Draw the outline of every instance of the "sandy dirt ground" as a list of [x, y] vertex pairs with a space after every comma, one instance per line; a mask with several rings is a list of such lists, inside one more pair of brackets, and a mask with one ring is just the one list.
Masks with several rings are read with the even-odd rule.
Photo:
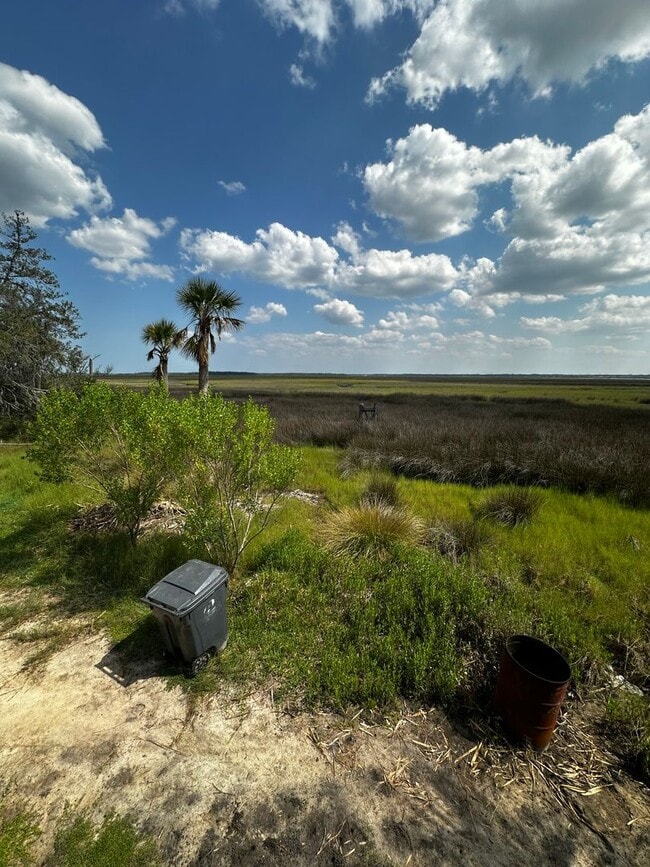
[[44, 859], [67, 802], [98, 821], [111, 810], [131, 817], [139, 829], [155, 837], [166, 865], [456, 865], [646, 865], [650, 844], [650, 794], [641, 784], [618, 772], [590, 794], [570, 793], [563, 804], [535, 767], [482, 753], [476, 739], [464, 738], [440, 711], [408, 709], [388, 720], [361, 712], [354, 720], [327, 714], [290, 714], [276, 704], [271, 690], [242, 695], [223, 693], [190, 714], [180, 688], [168, 689], [154, 667], [149, 670], [125, 663], [102, 635], [86, 635], [52, 657], [39, 672], [23, 670], [26, 647], [7, 639], [0, 641], [0, 774], [10, 799], [25, 803], [42, 819], [37, 857]]

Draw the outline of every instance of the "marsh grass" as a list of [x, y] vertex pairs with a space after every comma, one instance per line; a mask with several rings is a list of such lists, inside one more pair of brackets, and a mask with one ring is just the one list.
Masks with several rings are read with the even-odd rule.
[[[215, 372], [210, 373], [212, 388], [230, 398], [246, 399], [250, 395], [257, 398], [303, 395], [340, 396], [343, 390], [359, 399], [371, 402], [405, 396], [452, 397], [459, 399], [532, 399], [563, 400], [578, 403], [620, 405], [649, 404], [648, 380], [641, 377], [619, 378], [536, 376], [527, 376], [397, 375], [361, 376], [318, 374], [260, 374]], [[171, 393], [180, 398], [196, 392], [196, 376], [179, 373], [169, 376]], [[126, 385], [137, 390], [146, 390], [152, 381], [149, 374], [119, 374], [100, 378], [113, 383]]]
[[530, 523], [539, 512], [543, 504], [543, 497], [538, 490], [527, 488], [513, 488], [508, 490], [491, 493], [480, 502], [471, 507], [475, 518], [479, 520], [490, 520], [508, 527], [513, 527]]
[[373, 474], [366, 485], [360, 499], [360, 505], [367, 505], [380, 504], [392, 508], [400, 507], [401, 502], [396, 479], [387, 475]]
[[383, 470], [400, 476], [484, 487], [499, 484], [561, 488], [578, 493], [610, 494], [633, 506], [650, 505], [650, 430], [646, 409], [603, 405], [580, 405], [560, 400], [537, 400], [533, 398], [494, 398], [489, 400], [477, 396], [387, 395], [382, 399], [379, 419], [371, 424], [360, 424], [356, 418], [358, 401], [368, 398], [362, 394], [332, 394], [267, 395], [263, 397], [277, 422], [276, 435], [281, 442], [333, 446], [350, 450], [345, 462], [350, 473], [362, 469]]
[[458, 519], [439, 522], [428, 528], [425, 533], [425, 543], [443, 556], [450, 557], [454, 562], [464, 557], [476, 556], [480, 550], [493, 542], [493, 536], [484, 522], [475, 520]]
[[330, 513], [326, 516], [320, 528], [319, 536], [325, 545], [336, 557], [345, 555], [358, 558], [384, 560], [390, 557], [396, 545], [413, 545], [419, 543], [423, 537], [424, 527], [421, 520], [404, 509], [394, 507], [376, 499], [372, 499], [358, 506], [349, 506]]

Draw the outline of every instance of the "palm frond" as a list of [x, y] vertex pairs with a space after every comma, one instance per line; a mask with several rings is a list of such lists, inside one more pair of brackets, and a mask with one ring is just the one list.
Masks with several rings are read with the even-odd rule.
[[225, 290], [214, 280], [207, 280], [201, 277], [193, 277], [182, 287], [177, 291], [177, 300], [180, 305], [193, 319], [216, 318], [224, 314], [229, 314], [241, 306], [241, 299], [236, 293]]
[[150, 323], [143, 328], [141, 334], [141, 338], [143, 342], [162, 346], [172, 346], [174, 338], [178, 329], [174, 322], [163, 318], [157, 321]]
[[195, 334], [191, 334], [180, 347], [182, 355], [198, 362], [199, 358], [199, 341]]

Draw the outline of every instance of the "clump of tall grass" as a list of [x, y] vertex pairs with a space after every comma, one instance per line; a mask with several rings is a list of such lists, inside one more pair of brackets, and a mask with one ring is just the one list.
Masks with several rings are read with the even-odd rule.
[[489, 495], [480, 503], [473, 507], [474, 516], [479, 519], [488, 519], [505, 526], [512, 527], [529, 523], [538, 513], [542, 505], [543, 500], [539, 491], [526, 488], [513, 488], [506, 491], [499, 491]]
[[373, 502], [362, 505], [345, 507], [328, 515], [320, 530], [320, 537], [326, 547], [337, 556], [345, 555], [358, 558], [385, 560], [389, 558], [396, 545], [414, 545], [421, 541], [424, 530], [422, 521], [404, 509], [392, 507], [382, 502]]
[[492, 541], [492, 536], [485, 524], [481, 521], [459, 519], [450, 521], [441, 521], [428, 528], [425, 535], [425, 543], [438, 553], [456, 562], [465, 557], [474, 555]]
[[394, 477], [385, 475], [373, 474], [366, 486], [360, 498], [360, 503], [362, 506], [380, 504], [394, 508], [400, 506], [400, 498], [397, 486], [397, 482]]
[[390, 470], [386, 465], [385, 456], [381, 454], [352, 448], [348, 448], [342, 457], [339, 463], [339, 471], [341, 478], [346, 479], [350, 478], [356, 474], [359, 470], [370, 470], [379, 474], [383, 470]]

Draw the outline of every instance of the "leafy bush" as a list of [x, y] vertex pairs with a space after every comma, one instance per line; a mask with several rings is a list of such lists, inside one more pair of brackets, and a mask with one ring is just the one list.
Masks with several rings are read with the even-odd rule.
[[70, 817], [56, 835], [53, 853], [46, 862], [47, 867], [118, 867], [156, 867], [161, 863], [154, 841], [150, 838], [140, 836], [129, 821], [114, 814], [110, 814], [103, 821], [101, 825], [97, 827], [88, 819], [83, 816]]
[[215, 397], [187, 398], [180, 406], [175, 439], [182, 441], [185, 457], [184, 467], [178, 483], [178, 495], [187, 512], [185, 531], [188, 538], [229, 571], [234, 571], [243, 551], [267, 526], [272, 513], [295, 476], [300, 457], [296, 449], [273, 444], [274, 423], [267, 409], [250, 400], [241, 405]]
[[513, 527], [530, 522], [538, 512], [542, 505], [543, 500], [539, 491], [523, 488], [515, 488], [508, 490], [491, 494], [473, 508], [474, 516], [480, 519], [488, 519], [509, 527]]
[[179, 440], [173, 420], [178, 414], [179, 404], [170, 398], [162, 387], [153, 388], [145, 395], [123, 388], [114, 388], [102, 383], [93, 383], [86, 386], [80, 396], [68, 389], [53, 390], [43, 397], [31, 430], [33, 443], [27, 456], [41, 467], [43, 480], [59, 482], [75, 481], [102, 495], [113, 505], [117, 519], [127, 530], [134, 544], [140, 531], [140, 524], [171, 479], [178, 474], [183, 456], [183, 441]]
[[354, 507], [345, 507], [339, 511], [330, 513], [324, 521], [320, 534], [325, 545], [335, 554], [366, 558], [388, 559], [396, 544], [416, 544], [422, 539], [423, 525], [420, 519], [412, 515], [403, 509], [393, 508], [380, 502], [375, 502], [370, 504]]
[[186, 528], [187, 537], [232, 572], [246, 546], [266, 527], [269, 517], [296, 472], [299, 458], [296, 450], [273, 444], [274, 423], [267, 410], [249, 400], [243, 406], [217, 397], [188, 398], [180, 404], [169, 396], [163, 387], [152, 387], [147, 394], [97, 383], [86, 386], [80, 398], [69, 390], [55, 390], [43, 398], [32, 429], [33, 443], [28, 456], [41, 467], [43, 479], [58, 482], [74, 480], [105, 496], [114, 508], [117, 521], [127, 528], [133, 544], [139, 535], [141, 523], [164, 490], [174, 482], [187, 513]]

